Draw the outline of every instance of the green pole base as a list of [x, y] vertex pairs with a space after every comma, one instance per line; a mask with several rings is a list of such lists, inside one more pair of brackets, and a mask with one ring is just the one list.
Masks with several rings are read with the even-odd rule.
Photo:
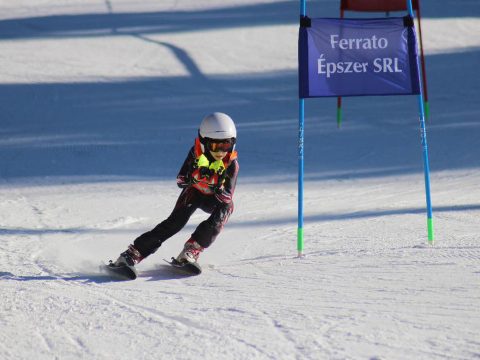
[[433, 245], [434, 241], [434, 233], [433, 224], [433, 220], [432, 218], [428, 218], [427, 220], [428, 238], [428, 243], [431, 245]]
[[341, 108], [337, 108], [337, 127], [339, 128], [341, 127], [342, 119], [342, 110]]
[[303, 228], [298, 228], [297, 231], [297, 243], [298, 257], [303, 257], [304, 243], [304, 237]]
[[425, 118], [428, 120], [430, 117], [430, 112], [429, 105], [428, 101], [426, 102], [424, 102]]

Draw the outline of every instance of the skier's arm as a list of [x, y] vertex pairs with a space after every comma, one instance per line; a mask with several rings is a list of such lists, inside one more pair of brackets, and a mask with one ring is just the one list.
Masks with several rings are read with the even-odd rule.
[[181, 188], [185, 188], [189, 186], [190, 184], [193, 167], [195, 161], [194, 148], [192, 147], [189, 152], [177, 176], [177, 186]]
[[236, 158], [225, 171], [225, 180], [222, 186], [218, 188], [215, 192], [215, 198], [219, 201], [225, 203], [231, 203], [235, 189], [236, 185], [239, 168], [238, 160], [237, 162]]

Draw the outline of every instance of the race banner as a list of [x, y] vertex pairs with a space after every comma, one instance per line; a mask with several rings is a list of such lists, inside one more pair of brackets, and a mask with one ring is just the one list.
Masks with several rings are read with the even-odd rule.
[[417, 51], [415, 31], [412, 18], [407, 16], [403, 17], [371, 19], [338, 19], [322, 18], [312, 19], [302, 16], [299, 37], [299, 98], [342, 96], [393, 95], [411, 95], [420, 93], [420, 88], [417, 64]]

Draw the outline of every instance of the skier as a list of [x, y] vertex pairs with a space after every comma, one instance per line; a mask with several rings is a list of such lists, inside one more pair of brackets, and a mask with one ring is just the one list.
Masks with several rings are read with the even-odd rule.
[[143, 259], [157, 251], [163, 242], [181, 230], [187, 223], [191, 215], [199, 208], [211, 215], [206, 220], [200, 223], [178, 256], [171, 259], [179, 264], [196, 264], [201, 252], [212, 244], [226, 223], [234, 208], [232, 198], [234, 193], [239, 167], [235, 149], [236, 139], [236, 128], [234, 122], [227, 114], [216, 112], [205, 117], [201, 123], [195, 143], [189, 152], [177, 176], [177, 184], [182, 190], [170, 216], [151, 230], [136, 238], [111, 266], [133, 268]]

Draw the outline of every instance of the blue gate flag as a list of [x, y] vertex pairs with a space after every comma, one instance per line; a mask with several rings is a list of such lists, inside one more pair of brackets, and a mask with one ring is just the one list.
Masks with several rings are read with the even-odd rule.
[[370, 19], [352, 19], [314, 18], [302, 17], [299, 35], [299, 98], [342, 96], [389, 95], [411, 95], [420, 93], [420, 88], [417, 64], [417, 49], [415, 31], [412, 17], [401, 17]]

